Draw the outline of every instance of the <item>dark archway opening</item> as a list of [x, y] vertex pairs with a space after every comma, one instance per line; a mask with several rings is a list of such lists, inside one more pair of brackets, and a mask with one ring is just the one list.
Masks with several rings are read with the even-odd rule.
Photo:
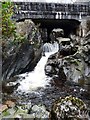
[[70, 33], [76, 34], [78, 27], [79, 29], [80, 21], [73, 19], [32, 19], [32, 21], [36, 24], [40, 24], [39, 28], [40, 28], [42, 32], [41, 31], [42, 35], [42, 38], [44, 42], [50, 42], [50, 35], [51, 31], [55, 28], [60, 28], [64, 30], [64, 36], [62, 37], [69, 37]]

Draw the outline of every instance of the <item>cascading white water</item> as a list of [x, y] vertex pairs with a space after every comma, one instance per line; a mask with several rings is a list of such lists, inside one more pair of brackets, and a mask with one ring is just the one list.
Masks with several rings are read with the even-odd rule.
[[57, 42], [52, 43], [54, 44], [46, 43], [43, 45], [43, 51], [45, 52], [45, 56], [42, 56], [42, 57], [35, 68], [34, 71], [28, 73], [28, 76], [26, 73], [21, 75], [19, 75], [24, 77], [26, 78], [21, 81], [19, 81], [20, 85], [17, 90], [20, 91], [25, 92], [29, 92], [34, 90], [38, 90], [36, 89], [40, 87], [45, 87], [47, 84], [48, 86], [49, 80], [47, 80], [47, 76], [45, 75], [44, 68], [47, 61], [50, 55], [54, 54], [54, 53], [58, 52], [59, 47]]

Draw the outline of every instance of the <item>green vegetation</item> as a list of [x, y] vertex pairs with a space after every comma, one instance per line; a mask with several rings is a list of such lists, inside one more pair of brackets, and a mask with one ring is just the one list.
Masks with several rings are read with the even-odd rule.
[[2, 12], [2, 43], [3, 47], [8, 46], [6, 45], [17, 44], [25, 42], [26, 39], [24, 35], [20, 35], [20, 34], [16, 32], [16, 23], [13, 19], [12, 21], [12, 16], [14, 13], [14, 7], [15, 7], [13, 3], [14, 2], [7, 1], [3, 2], [2, 3], [2, 10], [1, 8], [0, 12]]
[[12, 3], [14, 2], [7, 1], [3, 2], [5, 1], [1, 2], [2, 6], [0, 10], [0, 13], [2, 13], [2, 17], [1, 15], [2, 19], [2, 57], [3, 59], [8, 57], [8, 51], [7, 53], [8, 49], [10, 51], [9, 55], [11, 52], [12, 51], [16, 50], [16, 48], [18, 48], [22, 43], [26, 41], [26, 39], [25, 35], [20, 35], [17, 31], [16, 23], [17, 25], [16, 20], [15, 22], [12, 18], [13, 13], [14, 15], [14, 7], [17, 7]]
[[15, 30], [16, 28], [15, 23], [11, 18], [13, 14], [13, 8], [14, 6], [12, 2], [2, 2], [2, 37], [5, 38], [9, 38], [15, 34]]

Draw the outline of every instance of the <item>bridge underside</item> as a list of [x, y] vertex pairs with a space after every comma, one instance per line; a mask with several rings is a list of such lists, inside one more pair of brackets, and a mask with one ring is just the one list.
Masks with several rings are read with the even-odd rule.
[[86, 20], [89, 16], [90, 18], [90, 4], [89, 2], [76, 4], [69, 4], [53, 3], [47, 3], [37, 2], [39, 3], [35, 2], [15, 2], [14, 5], [15, 3], [14, 12], [14, 16], [13, 14], [12, 19], [17, 20], [15, 21], [19, 21], [26, 19], [31, 19], [33, 20], [35, 24], [39, 24], [40, 22], [40, 29], [42, 29], [41, 31], [43, 40], [46, 39], [44, 40], [50, 41], [50, 40], [49, 36], [51, 31], [52, 31], [52, 29], [56, 28], [60, 28], [64, 29], [65, 36], [63, 37], [68, 37], [71, 32], [72, 34], [72, 31], [75, 35], [77, 31], [77, 27], [78, 28], [80, 24], [79, 20], [81, 20], [82, 23], [82, 20]]
[[45, 41], [50, 41], [50, 36], [49, 38], [51, 31], [55, 28], [60, 28], [64, 30], [64, 37], [68, 37], [70, 33], [76, 34], [77, 29], [79, 28], [80, 22], [80, 21], [73, 19], [32, 19], [32, 21], [36, 24], [40, 24], [39, 28], [40, 26], [40, 29], [45, 30], [47, 31], [47, 35], [46, 37], [44, 32], [44, 35], [42, 35], [44, 41], [47, 40]]

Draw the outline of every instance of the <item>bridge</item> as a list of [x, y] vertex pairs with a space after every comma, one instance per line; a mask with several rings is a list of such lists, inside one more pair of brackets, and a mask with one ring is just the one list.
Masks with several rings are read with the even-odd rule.
[[83, 3], [67, 4], [53, 3], [49, 3], [33, 2], [15, 2], [16, 7], [14, 8], [14, 12], [13, 19], [15, 19], [17, 21], [21, 21], [25, 19], [32, 19], [35, 24], [36, 24], [40, 23], [40, 27], [42, 35], [42, 39], [45, 41], [51, 40], [50, 39], [50, 37], [49, 37], [52, 30], [52, 29], [57, 28], [62, 28], [64, 30], [65, 36], [63, 37], [68, 37], [71, 32], [74, 32], [72, 33], [76, 34], [77, 30], [79, 27], [81, 21], [85, 19], [86, 20], [90, 15], [90, 2]]
[[78, 20], [83, 19], [88, 16], [90, 16], [90, 2], [84, 3], [67, 4], [53, 3], [43, 3], [39, 2], [41, 3], [36, 2], [38, 3], [34, 2], [16, 2], [14, 3], [17, 7], [14, 9], [14, 13], [15, 13], [13, 17], [14, 19], [18, 20], [26, 18], [37, 19], [76, 19]]

